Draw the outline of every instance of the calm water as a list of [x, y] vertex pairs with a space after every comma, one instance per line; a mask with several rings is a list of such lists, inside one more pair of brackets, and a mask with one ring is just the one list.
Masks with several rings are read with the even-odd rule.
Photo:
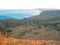
[[24, 18], [37, 15], [40, 14], [40, 11], [36, 10], [0, 10], [0, 19], [13, 18], [21, 19]]

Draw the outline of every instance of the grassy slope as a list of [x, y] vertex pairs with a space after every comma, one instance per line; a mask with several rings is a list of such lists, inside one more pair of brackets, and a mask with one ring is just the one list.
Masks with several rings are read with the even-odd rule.
[[[21, 38], [24, 38], [24, 39], [45, 39], [45, 40], [48, 39], [48, 40], [60, 40], [60, 31], [57, 31], [56, 28], [54, 26], [56, 26], [56, 25], [52, 26], [52, 28], [45, 27], [43, 25], [41, 25], [41, 28], [38, 27], [37, 24], [40, 26], [40, 24], [38, 24], [38, 23], [44, 22], [46, 24], [46, 23], [48, 24], [48, 23], [51, 23], [52, 24], [52, 23], [54, 24], [55, 23], [58, 22], [58, 26], [57, 27], [60, 27], [60, 24], [59, 24], [60, 23], [60, 15], [59, 15], [60, 13], [59, 13], [60, 11], [57, 11], [55, 12], [54, 10], [52, 14], [51, 12], [47, 11], [48, 13], [45, 12], [42, 12], [42, 14], [41, 15], [35, 16], [34, 17], [30, 17], [26, 19], [23, 19], [23, 20], [18, 20], [18, 19], [6, 19], [6, 20], [3, 20], [1, 21], [6, 26], [7, 25], [13, 28], [11, 28], [13, 30], [11, 34], [9, 37], [20, 38], [21, 39]], [[56, 15], [56, 17], [54, 16], [52, 17], [52, 15], [58, 14], [58, 16]], [[51, 27], [51, 25], [48, 26]], [[48, 14], [47, 16], [46, 14]], [[51, 16], [50, 16], [51, 13]], [[46, 13], [46, 14], [45, 14]], [[8, 22], [8, 23], [7, 22]], [[6, 24], [7, 23], [7, 24]], [[60, 30], [60, 29], [59, 30]]]
[[23, 39], [37, 39], [40, 40], [38, 39], [45, 40], [60, 40], [60, 34], [59, 36], [60, 33], [60, 32], [59, 32], [54, 29], [42, 26], [40, 27], [42, 28], [38, 28], [37, 26], [27, 25], [29, 26], [17, 26], [13, 28], [12, 27], [13, 31], [12, 34], [8, 37], [11, 37]]

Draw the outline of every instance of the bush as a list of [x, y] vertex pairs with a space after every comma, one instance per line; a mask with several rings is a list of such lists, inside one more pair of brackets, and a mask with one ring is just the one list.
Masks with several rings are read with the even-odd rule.
[[43, 24], [45, 28], [46, 26], [47, 28], [48, 24]]
[[4, 28], [0, 28], [0, 32], [1, 30], [3, 33]]
[[37, 32], [32, 33], [36, 35], [40, 33]]
[[46, 27], [51, 28], [55, 28], [55, 26], [49, 25]]
[[52, 29], [46, 29], [46, 31], [50, 31]]
[[60, 29], [56, 29], [56, 31], [60, 31]]
[[41, 26], [36, 26], [39, 28], [41, 28]]

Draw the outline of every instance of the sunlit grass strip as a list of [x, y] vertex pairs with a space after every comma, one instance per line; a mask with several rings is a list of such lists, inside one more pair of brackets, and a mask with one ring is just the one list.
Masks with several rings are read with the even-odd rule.
[[2, 39], [1, 37], [0, 41], [0, 45], [60, 45], [60, 41], [48, 40], [32, 40], [24, 39], [20, 39], [10, 38], [6, 38]]

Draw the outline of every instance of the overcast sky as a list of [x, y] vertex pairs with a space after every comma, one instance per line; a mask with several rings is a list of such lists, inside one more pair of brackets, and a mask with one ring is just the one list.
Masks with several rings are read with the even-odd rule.
[[60, 9], [60, 0], [0, 0], [0, 9], [29, 9], [42, 8], [51, 8]]

